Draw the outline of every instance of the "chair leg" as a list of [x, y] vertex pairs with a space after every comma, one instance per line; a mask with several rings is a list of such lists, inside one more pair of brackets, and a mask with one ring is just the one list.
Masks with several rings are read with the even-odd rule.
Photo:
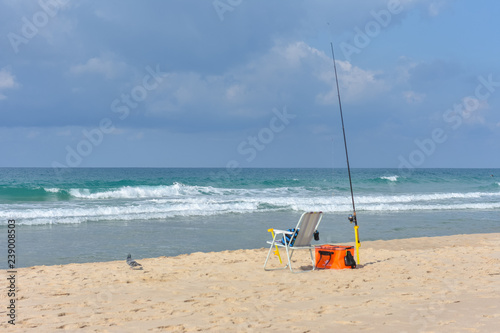
[[265, 263], [264, 264], [264, 270], [280, 270], [284, 269], [289, 268], [292, 273], [301, 273], [311, 271], [316, 269], [314, 258], [312, 251], [312, 249], [309, 249], [311, 258], [312, 266], [312, 270], [301, 271], [299, 272], [294, 271], [292, 265], [292, 259], [294, 251], [294, 249], [287, 246], [284, 246], [285, 249], [288, 262], [287, 263], [284, 267], [280, 268], [272, 269], [266, 269], [266, 267], [272, 251], [275, 246], [275, 243], [272, 243], [268, 252]]
[[291, 272], [294, 273], [302, 273], [309, 272], [315, 270], [316, 266], [315, 268], [314, 258], [312, 253], [312, 249], [309, 249], [313, 268], [310, 270], [297, 271], [293, 271], [291, 264], [292, 257], [293, 255], [294, 249], [291, 249], [291, 253], [289, 258], [290, 268]]
[[294, 250], [292, 249], [289, 256], [288, 255], [288, 247], [287, 249], [287, 254], [289, 267], [291, 272], [293, 273], [292, 264], [292, 258]]
[[312, 264], [313, 269], [311, 270], [315, 270], [316, 268], [316, 267], [313, 254], [312, 251], [312, 249], [309, 249], [311, 258]]
[[[285, 267], [270, 269], [266, 269], [267, 264], [270, 257], [272, 251], [276, 245], [274, 244], [276, 243], [272, 243], [268, 252], [265, 263], [263, 268], [267, 271], [278, 270], [282, 270], [287, 268], [289, 264], [288, 262]], [[287, 252], [287, 259], [288, 257], [288, 250]]]
[[267, 257], [265, 261], [264, 268], [265, 269], [270, 256], [271, 252], [273, 248], [274, 243], [272, 244], [271, 245], [271, 246], [268, 252], [268, 253]]

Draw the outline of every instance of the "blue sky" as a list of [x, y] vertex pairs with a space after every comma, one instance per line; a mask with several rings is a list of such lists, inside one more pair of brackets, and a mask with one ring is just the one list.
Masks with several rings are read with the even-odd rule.
[[498, 16], [500, 4], [494, 1], [411, 0], [329, 1], [190, 0], [178, 1], [81, 1], [57, 0], [25, 1], [0, 0], [0, 166], [79, 167], [332, 167], [345, 167], [345, 160], [330, 46], [334, 42], [350, 157], [352, 167], [500, 167], [500, 54]]

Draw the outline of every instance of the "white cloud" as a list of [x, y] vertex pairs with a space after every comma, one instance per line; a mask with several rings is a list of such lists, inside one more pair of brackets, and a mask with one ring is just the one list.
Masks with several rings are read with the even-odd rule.
[[[262, 85], [272, 91], [287, 89], [290, 94], [301, 94], [305, 97], [309, 92], [318, 104], [329, 104], [336, 103], [337, 97], [333, 64], [330, 56], [302, 41], [285, 44], [278, 42], [271, 48], [269, 52], [253, 63], [247, 65], [247, 70], [256, 72], [244, 79], [255, 85]], [[348, 102], [366, 100], [387, 89], [387, 84], [377, 76], [382, 72], [366, 70], [353, 65], [349, 62], [336, 60], [342, 98]]]
[[4, 68], [0, 70], [0, 89], [14, 88], [18, 86], [14, 77], [7, 68]]
[[70, 72], [76, 75], [80, 75], [88, 73], [104, 75], [103, 76], [108, 79], [112, 79], [120, 76], [128, 70], [128, 66], [125, 62], [116, 60], [114, 56], [110, 54], [99, 57], [95, 57], [91, 58], [84, 64], [75, 65], [70, 68]]
[[7, 97], [3, 92], [2, 94], [2, 90], [14, 88], [18, 87], [19, 85], [16, 81], [16, 79], [14, 75], [6, 68], [2, 68], [0, 71], [0, 100], [4, 100], [8, 98]]
[[[212, 119], [221, 119], [245, 126], [252, 120], [263, 119], [268, 116], [271, 109], [282, 104], [298, 106], [299, 102], [304, 112], [308, 112], [303, 106], [317, 107], [337, 103], [337, 97], [332, 59], [323, 52], [302, 41], [285, 43], [278, 41], [260, 56], [253, 58], [246, 63], [229, 69], [219, 75], [203, 75], [192, 72], [172, 72], [165, 76], [158, 89], [150, 93], [144, 103], [145, 108], [144, 112], [148, 117], [169, 119], [169, 125], [173, 125], [177, 121], [189, 121], [196, 118], [198, 124], [205, 124]], [[364, 102], [380, 97], [380, 93], [389, 89], [389, 85], [377, 76], [381, 72], [363, 69], [345, 61], [337, 61], [342, 98], [346, 102]]]
[[446, 6], [447, 6], [448, 2], [447, 0], [437, 0], [439, 1], [434, 1], [429, 4], [428, 7], [428, 12], [429, 16], [434, 17], [439, 15]]
[[[340, 92], [343, 100], [347, 102], [356, 102], [372, 98], [389, 89], [387, 82], [376, 77], [383, 73], [379, 71], [366, 70], [353, 65], [347, 61], [336, 60]], [[332, 60], [328, 59], [330, 63], [328, 69], [328, 62], [325, 58], [324, 70], [319, 74], [319, 78], [332, 87], [327, 93], [319, 93], [317, 96], [317, 101], [322, 104], [330, 104], [337, 103], [337, 90]]]
[[284, 58], [290, 66], [295, 67], [300, 66], [302, 62], [308, 58], [313, 55], [316, 56], [321, 55], [320, 51], [311, 47], [301, 40], [300, 42], [291, 43], [283, 48], [283, 52], [281, 52], [281, 47], [279, 44], [274, 50], [279, 54], [283, 54]]
[[241, 84], [233, 84], [226, 89], [226, 96], [225, 96], [228, 101], [236, 101], [242, 99], [246, 92], [245, 86]]
[[402, 56], [398, 60], [398, 64], [396, 68], [396, 73], [398, 82], [401, 83], [407, 83], [411, 77], [411, 72], [415, 67], [419, 65], [419, 63], [407, 57]]
[[463, 110], [461, 115], [465, 123], [472, 124], [486, 124], [484, 116], [484, 112], [481, 111], [489, 109], [489, 103], [485, 100], [480, 100], [474, 97], [469, 96], [462, 99], [462, 102], [464, 106], [464, 110]]
[[425, 99], [426, 95], [424, 94], [418, 93], [414, 91], [405, 91], [402, 93], [404, 98], [408, 104], [415, 104], [420, 103]]

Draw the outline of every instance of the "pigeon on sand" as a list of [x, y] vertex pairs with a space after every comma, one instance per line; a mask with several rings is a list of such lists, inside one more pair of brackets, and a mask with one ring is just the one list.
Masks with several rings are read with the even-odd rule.
[[133, 269], [142, 269], [142, 265], [137, 262], [136, 261], [131, 259], [131, 254], [128, 254], [126, 261], [129, 266]]

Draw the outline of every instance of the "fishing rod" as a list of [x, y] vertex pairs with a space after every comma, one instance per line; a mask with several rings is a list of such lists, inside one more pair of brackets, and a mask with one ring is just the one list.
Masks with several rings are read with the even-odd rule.
[[353, 214], [348, 217], [350, 223], [354, 223], [355, 239], [357, 261], [359, 265], [359, 249], [360, 243], [358, 229], [354, 197], [350, 167], [346, 137], [343, 116], [341, 100], [339, 87], [338, 78], [334, 53], [333, 43], [331, 41], [331, 49], [334, 68], [338, 100], [340, 112], [342, 128], [344, 141], [345, 150], [347, 165], [350, 188], [352, 203], [353, 210]]

